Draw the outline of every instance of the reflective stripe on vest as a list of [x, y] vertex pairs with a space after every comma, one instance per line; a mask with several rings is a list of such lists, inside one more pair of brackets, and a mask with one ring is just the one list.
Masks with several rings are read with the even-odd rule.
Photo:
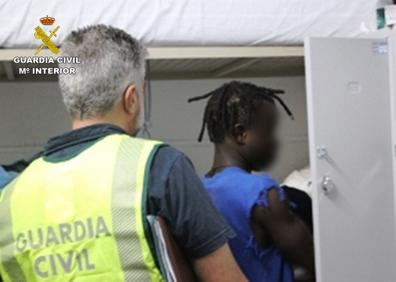
[[73, 158], [58, 163], [48, 162], [41, 158], [35, 161], [14, 181], [8, 185], [0, 195], [0, 271], [5, 281], [67, 281], [76, 279], [80, 281], [162, 281], [161, 275], [156, 266], [145, 235], [145, 210], [146, 188], [151, 161], [154, 153], [161, 143], [134, 138], [121, 134], [114, 134], [104, 138]]

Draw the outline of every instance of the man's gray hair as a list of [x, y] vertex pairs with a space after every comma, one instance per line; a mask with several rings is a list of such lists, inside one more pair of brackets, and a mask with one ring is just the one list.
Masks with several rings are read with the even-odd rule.
[[59, 83], [64, 103], [72, 117], [82, 119], [90, 118], [105, 113], [111, 109], [117, 99], [119, 99], [129, 84], [135, 84], [137, 90], [140, 95], [143, 90], [145, 71], [145, 61], [146, 51], [139, 41], [124, 31], [113, 27], [102, 25], [93, 25], [71, 32], [62, 43], [61, 50], [61, 55], [66, 56], [79, 57], [81, 64], [60, 64], [60, 67], [74, 67], [76, 70], [76, 75], [66, 74], [59, 75]]

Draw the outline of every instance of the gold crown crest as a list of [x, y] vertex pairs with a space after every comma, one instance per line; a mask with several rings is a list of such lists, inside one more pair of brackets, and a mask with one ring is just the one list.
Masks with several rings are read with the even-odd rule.
[[55, 18], [51, 17], [49, 17], [48, 15], [45, 17], [40, 18], [40, 22], [44, 25], [51, 25], [55, 22]]

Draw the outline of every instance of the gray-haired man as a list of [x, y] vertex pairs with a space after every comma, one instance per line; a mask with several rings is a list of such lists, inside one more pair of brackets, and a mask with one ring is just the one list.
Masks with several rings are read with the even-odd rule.
[[66, 281], [80, 278], [86, 281], [161, 281], [161, 274], [158, 269], [151, 235], [147, 227], [146, 214], [159, 215], [165, 219], [174, 237], [191, 260], [197, 276], [204, 281], [245, 281], [244, 277], [234, 260], [226, 242], [235, 235], [215, 209], [187, 157], [175, 149], [159, 142], [139, 139], [134, 137], [142, 123], [144, 77], [145, 73], [145, 50], [138, 41], [122, 30], [98, 24], [72, 32], [61, 45], [62, 56], [79, 57], [81, 63], [60, 66], [76, 68], [76, 75], [59, 75], [59, 81], [64, 103], [72, 118], [72, 131], [53, 138], [45, 145], [43, 155], [31, 163], [21, 175], [8, 185], [0, 196], [0, 234], [1, 273], [5, 281], [17, 281], [43, 279], [59, 279]]

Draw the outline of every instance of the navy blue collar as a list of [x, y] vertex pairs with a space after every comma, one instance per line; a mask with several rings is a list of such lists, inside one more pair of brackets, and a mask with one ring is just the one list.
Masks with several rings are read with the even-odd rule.
[[85, 127], [67, 132], [55, 137], [51, 138], [44, 147], [44, 151], [43, 154], [47, 156], [53, 153], [75, 145], [78, 145], [83, 143], [96, 141], [97, 139], [113, 134], [127, 134], [124, 130], [114, 125], [110, 124], [97, 124]]

